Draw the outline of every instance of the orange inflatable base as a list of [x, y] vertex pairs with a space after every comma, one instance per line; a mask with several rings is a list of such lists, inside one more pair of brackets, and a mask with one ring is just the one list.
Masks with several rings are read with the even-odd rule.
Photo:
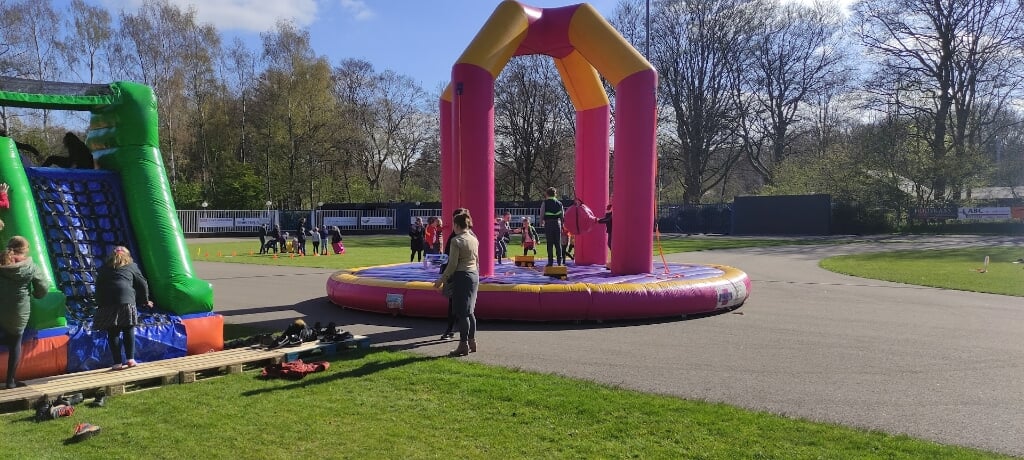
[[[67, 372], [68, 360], [68, 351], [69, 336], [65, 333], [43, 338], [39, 338], [35, 331], [26, 331], [27, 334], [36, 334], [22, 342], [22, 354], [16, 377], [19, 380], [25, 380], [63, 374]], [[0, 353], [0, 379], [7, 379], [8, 350], [4, 349]]]
[[222, 351], [224, 342], [223, 337], [224, 324], [223, 316], [218, 314], [195, 317], [186, 317], [182, 319], [182, 323], [185, 327], [186, 331], [186, 346], [188, 355], [200, 354], [215, 351]]

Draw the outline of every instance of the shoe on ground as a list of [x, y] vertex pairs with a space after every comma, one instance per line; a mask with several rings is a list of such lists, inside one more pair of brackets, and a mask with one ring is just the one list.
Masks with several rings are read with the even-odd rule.
[[138, 366], [138, 362], [133, 359], [129, 359], [123, 366], [126, 368], [131, 368], [136, 367]]
[[94, 401], [90, 403], [90, 407], [104, 407], [107, 397], [101, 389], [96, 395]]
[[68, 395], [62, 395], [58, 400], [57, 404], [62, 404], [72, 406], [79, 404], [84, 400], [84, 396], [81, 392]]
[[50, 420], [53, 418], [50, 413], [53, 406], [48, 397], [44, 395], [35, 406], [36, 411], [35, 418], [36, 422]]
[[114, 364], [111, 368], [112, 371], [118, 371], [123, 369], [125, 367], [121, 364]]
[[460, 357], [467, 356], [470, 351], [468, 346], [465, 342], [461, 342], [459, 346], [456, 349], [449, 352], [448, 356], [453, 357]]
[[79, 442], [94, 436], [100, 432], [101, 428], [98, 426], [87, 423], [80, 423], [75, 426], [73, 435], [70, 441], [73, 442]]
[[56, 419], [62, 417], [69, 417], [73, 415], [75, 411], [74, 406], [60, 404], [53, 406], [50, 410], [50, 415], [51, 419]]

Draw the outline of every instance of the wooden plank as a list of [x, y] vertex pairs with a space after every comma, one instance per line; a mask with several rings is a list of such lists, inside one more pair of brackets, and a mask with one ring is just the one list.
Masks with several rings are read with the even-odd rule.
[[192, 383], [203, 377], [244, 372], [244, 368], [279, 363], [289, 357], [296, 359], [304, 353], [334, 354], [348, 348], [368, 348], [371, 340], [366, 336], [356, 336], [343, 342], [329, 343], [311, 342], [298, 347], [270, 350], [254, 347], [233, 349], [144, 363], [132, 368], [114, 370], [107, 368], [47, 377], [26, 381], [26, 387], [0, 391], [0, 413], [29, 409], [43, 397], [55, 399], [61, 395], [81, 392], [89, 396], [100, 391], [111, 396], [145, 388], [180, 383]]

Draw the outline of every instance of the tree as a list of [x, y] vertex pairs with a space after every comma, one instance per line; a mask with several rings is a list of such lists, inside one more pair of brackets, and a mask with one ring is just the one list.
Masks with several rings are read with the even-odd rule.
[[656, 3], [651, 26], [651, 59], [659, 73], [659, 97], [667, 109], [671, 131], [659, 143], [666, 149], [661, 156], [669, 168], [679, 170], [685, 203], [699, 203], [703, 195], [724, 180], [741, 156], [739, 130], [745, 107], [742, 96], [744, 69], [748, 64], [750, 55], [746, 44], [751, 39], [754, 15], [747, 3], [741, 0], [664, 0]]
[[778, 0], [768, 0], [758, 6], [761, 13], [752, 42], [752, 59], [750, 67], [744, 71], [747, 95], [745, 102], [750, 105], [743, 123], [744, 150], [754, 169], [768, 185], [772, 183], [774, 166], [780, 163], [789, 154], [799, 131], [794, 129], [803, 122], [811, 103], [821, 93], [835, 86], [845, 84], [846, 77], [840, 32], [841, 20], [839, 10], [827, 9], [820, 4], [813, 8], [794, 3], [780, 4]]
[[72, 0], [69, 9], [69, 17], [67, 28], [67, 35], [62, 43], [61, 51], [71, 70], [77, 74], [79, 65], [84, 65], [88, 73], [87, 82], [95, 83], [101, 60], [101, 55], [108, 52], [112, 38], [112, 21], [110, 13], [105, 9], [87, 4], [84, 0]]
[[[260, 77], [256, 93], [256, 108], [261, 114], [254, 122], [259, 130], [267, 134], [264, 138], [267, 166], [268, 194], [271, 193], [271, 173], [278, 178], [282, 188], [277, 201], [285, 207], [310, 209], [317, 202], [315, 180], [322, 158], [329, 145], [329, 129], [333, 124], [335, 106], [332, 96], [331, 69], [325, 58], [316, 56], [309, 44], [309, 32], [289, 22], [279, 22], [275, 31], [261, 34], [263, 45], [263, 56], [269, 66]], [[271, 169], [271, 163], [284, 168]]]
[[[937, 200], [958, 199], [965, 184], [978, 174], [977, 169], [965, 165], [974, 164], [981, 145], [980, 132], [994, 111], [984, 112], [978, 109], [987, 102], [1001, 100], [1007, 88], [1019, 88], [1022, 77], [1019, 55], [1024, 38], [1024, 11], [1017, 0], [865, 0], [854, 5], [859, 27], [858, 35], [870, 55], [878, 59], [878, 71], [871, 87], [877, 98], [896, 105], [922, 123], [922, 129], [917, 131], [929, 145], [932, 174], [931, 198]], [[889, 84], [898, 78], [899, 85]]]
[[513, 59], [503, 71], [495, 85], [495, 146], [499, 180], [498, 194], [526, 201], [540, 198], [540, 190], [553, 186], [568, 193], [572, 179], [572, 150], [574, 143], [572, 117], [566, 117], [566, 105], [572, 106], [560, 82], [560, 78], [550, 59], [545, 56], [523, 56]]

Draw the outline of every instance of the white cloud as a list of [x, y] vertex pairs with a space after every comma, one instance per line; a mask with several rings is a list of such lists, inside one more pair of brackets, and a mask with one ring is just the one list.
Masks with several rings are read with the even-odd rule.
[[[197, 18], [200, 23], [211, 23], [221, 31], [234, 30], [259, 32], [273, 30], [279, 19], [291, 19], [300, 27], [307, 26], [316, 20], [317, 14], [317, 0], [169, 0], [169, 3], [176, 5], [183, 9], [194, 7], [197, 13]], [[104, 2], [111, 11], [117, 11], [121, 9], [135, 10], [142, 4], [142, 0], [105, 0]]]
[[367, 6], [364, 0], [340, 0], [340, 4], [345, 10], [349, 11], [356, 20], [366, 20], [370, 19], [374, 16], [374, 12]]

